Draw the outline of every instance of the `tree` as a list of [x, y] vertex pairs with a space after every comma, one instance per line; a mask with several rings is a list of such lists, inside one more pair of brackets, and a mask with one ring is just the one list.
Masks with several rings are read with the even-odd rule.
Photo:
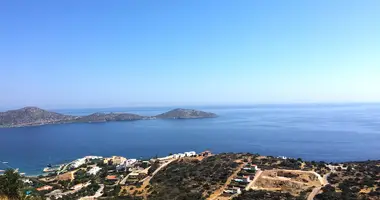
[[3, 195], [11, 199], [19, 199], [20, 195], [19, 194], [20, 188], [22, 187], [22, 183], [20, 179], [20, 176], [15, 170], [11, 169], [7, 169], [4, 173], [4, 174], [0, 176], [0, 196]]

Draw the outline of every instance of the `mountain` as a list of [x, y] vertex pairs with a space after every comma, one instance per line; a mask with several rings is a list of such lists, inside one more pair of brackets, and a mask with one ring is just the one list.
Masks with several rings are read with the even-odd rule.
[[36, 107], [26, 107], [16, 110], [12, 110], [4, 112], [0, 112], [0, 127], [16, 127], [33, 126], [49, 124], [72, 123], [85, 123], [98, 122], [121, 121], [127, 121], [149, 119], [184, 119], [205, 118], [216, 117], [215, 113], [210, 113], [201, 111], [186, 109], [177, 109], [155, 116], [142, 116], [134, 114], [128, 113], [96, 113], [85, 116], [80, 116], [64, 115], [59, 113], [47, 111]]
[[78, 117], [68, 115], [58, 114], [60, 113], [51, 112], [35, 107], [26, 107], [16, 110], [12, 110], [4, 112], [0, 112], [0, 127], [16, 127], [29, 126], [47, 124], [59, 123], [72, 120], [74, 120]]

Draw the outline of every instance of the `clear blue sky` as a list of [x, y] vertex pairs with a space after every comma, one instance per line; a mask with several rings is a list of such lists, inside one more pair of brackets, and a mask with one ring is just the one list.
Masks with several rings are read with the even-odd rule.
[[134, 1], [72, 0], [59, 1], [45, 0], [1, 0], [0, 5], [0, 107], [19, 107], [29, 105], [54, 108], [87, 107], [104, 107], [146, 105], [283, 103], [312, 102], [380, 102], [380, 0], [322, 0], [314, 1], [296, 0], [290, 1], [274, 0], [186, 0]]

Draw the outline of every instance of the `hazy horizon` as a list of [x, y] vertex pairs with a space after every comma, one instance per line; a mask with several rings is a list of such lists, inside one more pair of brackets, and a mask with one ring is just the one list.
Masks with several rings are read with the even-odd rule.
[[126, 109], [133, 109], [162, 108], [173, 109], [178, 108], [191, 109], [214, 108], [242, 108], [279, 107], [308, 107], [322, 107], [326, 106], [337, 107], [363, 106], [380, 105], [380, 102], [297, 102], [295, 103], [251, 103], [243, 104], [235, 103], [211, 104], [136, 104], [116, 106], [98, 106], [90, 107], [86, 106], [52, 107], [44, 107], [33, 105], [27, 105], [18, 107], [6, 106], [0, 106], [0, 112], [19, 109], [27, 107], [36, 107], [47, 110], [56, 112], [68, 110], [103, 110]]
[[88, 0], [80, 1], [69, 0], [62, 2], [42, 0], [30, 1], [5, 0], [0, 3], [0, 89], [1, 93], [0, 104], [2, 109], [35, 106], [43, 108], [100, 108], [111, 107], [250, 104], [329, 103], [380, 102], [380, 93], [377, 88], [380, 83], [380, 1], [374, 0], [355, 1], [351, 0], [291, 1], [233, 1], [221, 0], [199, 1], [117, 1], [109, 2]]

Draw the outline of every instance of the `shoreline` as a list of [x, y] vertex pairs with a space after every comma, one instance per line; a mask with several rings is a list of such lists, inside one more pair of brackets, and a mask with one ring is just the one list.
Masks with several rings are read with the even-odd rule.
[[[380, 159], [369, 159], [357, 160], [337, 161], [314, 160], [312, 160], [301, 158], [303, 161], [321, 163], [332, 164], [336, 164], [355, 163], [361, 163], [369, 161], [379, 161]], [[256, 153], [250, 152], [216, 152], [215, 155], [229, 153], [236, 154], [241, 153], [254, 155], [258, 155], [262, 156], [269, 157], [284, 159], [299, 159], [297, 158], [288, 157], [284, 156], [280, 156], [264, 155]], [[43, 170], [45, 168], [41, 168], [40, 173], [36, 174], [30, 174], [30, 175], [26, 172], [20, 172], [25, 174], [25, 177], [31, 177], [36, 178], [40, 176], [48, 175], [48, 173], [44, 173]], [[54, 166], [63, 165], [67, 165], [79, 159], [84, 158], [90, 156], [89, 154], [88, 156], [80, 157], [74, 160], [68, 162], [50, 163], [48, 163]], [[154, 158], [154, 156], [150, 156], [152, 157], [147, 157], [140, 159], [143, 160], [149, 160]], [[113, 155], [119, 157], [123, 157], [125, 156], [119, 155]], [[105, 158], [107, 157], [100, 156], [96, 156], [99, 157]], [[6, 170], [6, 169], [7, 168], [3, 169]]]

